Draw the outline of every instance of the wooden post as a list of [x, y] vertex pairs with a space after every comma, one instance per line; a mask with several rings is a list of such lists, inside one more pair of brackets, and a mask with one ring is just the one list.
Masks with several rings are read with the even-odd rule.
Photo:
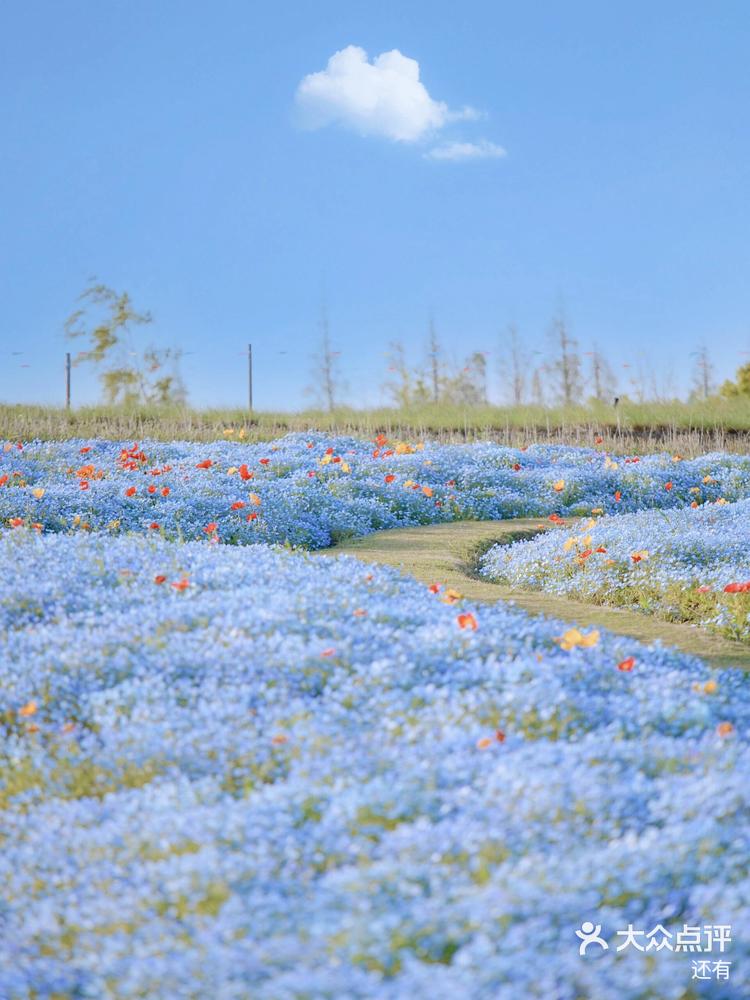
[[248, 408], [251, 415], [253, 411], [253, 373], [252, 350], [252, 344], [248, 343]]
[[66, 376], [66, 410], [70, 410], [71, 404], [71, 355], [68, 351], [66, 354], [65, 368]]

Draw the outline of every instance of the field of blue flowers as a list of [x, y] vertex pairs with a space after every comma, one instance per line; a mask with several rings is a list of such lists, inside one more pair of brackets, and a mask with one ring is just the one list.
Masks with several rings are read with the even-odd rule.
[[[471, 605], [388, 569], [348, 558], [322, 559], [303, 551], [382, 527], [469, 517], [543, 516], [650, 508], [651, 517], [717, 516], [750, 497], [750, 460], [718, 454], [689, 462], [661, 456], [614, 464], [595, 450], [372, 444], [310, 435], [264, 445], [116, 444], [100, 441], [13, 445], [0, 452], [0, 997], [10, 1000], [94, 998], [273, 1000], [444, 998], [578, 1000], [739, 1000], [750, 994], [749, 764], [750, 699], [746, 673], [710, 670], [696, 658], [605, 633], [584, 632], [501, 605]], [[684, 927], [731, 926], [731, 945], [697, 954], [675, 944]], [[576, 931], [587, 920], [600, 925], [610, 947], [580, 954]], [[695, 958], [728, 961], [727, 978], [693, 976]], [[633, 519], [604, 517], [590, 532]], [[621, 947], [629, 924], [637, 943]]]
[[496, 546], [482, 559], [482, 575], [522, 589], [537, 589], [587, 601], [633, 607], [665, 617], [699, 623], [735, 638], [750, 642], [750, 499], [731, 503], [709, 503], [693, 508], [652, 511], [582, 520], [569, 529], [561, 529], [507, 546]]

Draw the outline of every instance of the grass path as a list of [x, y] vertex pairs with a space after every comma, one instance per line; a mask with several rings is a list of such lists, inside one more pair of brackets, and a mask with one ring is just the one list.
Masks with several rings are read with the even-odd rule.
[[477, 574], [477, 563], [480, 555], [496, 542], [508, 543], [548, 528], [537, 519], [518, 519], [505, 521], [467, 521], [382, 531], [360, 538], [349, 540], [319, 553], [323, 555], [350, 554], [367, 562], [384, 563], [398, 568], [426, 584], [439, 583], [454, 588], [471, 601], [490, 602], [500, 600], [511, 601], [528, 612], [557, 618], [585, 627], [602, 627], [647, 643], [657, 640], [703, 658], [713, 666], [722, 667], [734, 666], [750, 669], [750, 649], [747, 645], [712, 634], [697, 626], [667, 622], [639, 612], [585, 603], [539, 592], [521, 591], [480, 579]]

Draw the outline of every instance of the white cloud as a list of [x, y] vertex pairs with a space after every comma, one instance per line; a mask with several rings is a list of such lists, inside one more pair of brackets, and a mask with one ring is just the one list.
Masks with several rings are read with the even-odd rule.
[[399, 142], [415, 142], [438, 130], [451, 121], [475, 119], [479, 114], [470, 107], [452, 112], [444, 102], [434, 100], [420, 80], [419, 63], [395, 49], [378, 55], [370, 63], [367, 53], [361, 47], [349, 46], [331, 56], [325, 70], [307, 75], [300, 83], [296, 92], [296, 103], [307, 127], [316, 128], [335, 123], [355, 129], [362, 134], [381, 136]]
[[498, 159], [506, 156], [506, 149], [488, 140], [481, 140], [477, 142], [462, 142], [458, 141], [446, 142], [430, 150], [425, 156], [430, 159], [448, 161], [462, 161], [482, 159]]

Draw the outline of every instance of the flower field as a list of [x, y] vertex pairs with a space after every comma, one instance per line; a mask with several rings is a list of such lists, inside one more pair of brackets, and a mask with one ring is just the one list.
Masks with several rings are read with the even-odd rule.
[[[456, 519], [611, 513], [592, 526], [614, 551], [617, 534], [659, 551], [648, 524], [675, 523], [672, 562], [687, 562], [691, 521], [709, 585], [717, 587], [742, 564], [741, 522], [750, 490], [750, 460], [721, 454], [685, 462], [658, 456], [614, 464], [595, 449], [411, 446], [310, 435], [263, 446], [227, 441], [210, 445], [83, 442], [13, 444], [0, 453], [0, 883], [0, 996], [5, 1000], [108, 998], [300, 1000], [378, 998], [738, 1000], [750, 994], [750, 880], [748, 856], [750, 691], [740, 670], [712, 671], [692, 656], [528, 615], [506, 604], [480, 605], [354, 558], [322, 559], [303, 551], [380, 528]], [[677, 932], [687, 925], [732, 925], [728, 953], [703, 953], [732, 962], [727, 980], [691, 981], [693, 953], [653, 941], [616, 950], [627, 927]], [[575, 931], [587, 920], [602, 924], [611, 949], [580, 955]], [[549, 545], [551, 556], [571, 532], [560, 530], [530, 545]]]
[[673, 619], [692, 621], [745, 641], [750, 641], [750, 499], [733, 503], [710, 503], [699, 507], [656, 512], [651, 511], [581, 520], [570, 530], [560, 529], [508, 547], [497, 546], [483, 558], [482, 575], [522, 589], [539, 589], [583, 600], [632, 607]]

